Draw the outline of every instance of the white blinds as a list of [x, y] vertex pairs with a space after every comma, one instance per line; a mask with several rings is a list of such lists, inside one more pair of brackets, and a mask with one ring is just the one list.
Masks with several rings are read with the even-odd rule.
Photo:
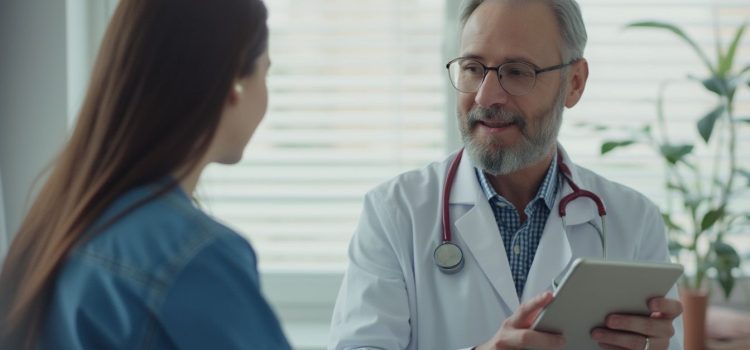
[[[262, 271], [344, 270], [347, 244], [358, 218], [364, 193], [378, 183], [401, 172], [439, 159], [456, 140], [445, 140], [446, 128], [454, 128], [452, 107], [446, 107], [446, 88], [444, 60], [456, 52], [442, 53], [442, 47], [453, 47], [454, 35], [443, 38], [445, 17], [444, 8], [453, 11], [457, 0], [269, 0], [272, 68], [269, 79], [271, 102], [269, 111], [239, 166], [211, 166], [201, 181], [200, 194], [208, 210], [247, 236], [259, 252]], [[713, 13], [720, 15], [720, 30], [726, 42], [741, 21], [750, 18], [750, 2], [743, 0], [580, 0], [590, 38], [586, 53], [592, 73], [583, 100], [573, 109], [567, 111], [560, 139], [576, 161], [604, 175], [637, 189], [660, 203], [664, 201], [661, 165], [657, 157], [642, 148], [633, 148], [604, 157], [598, 156], [600, 141], [608, 136], [577, 125], [592, 122], [624, 127], [654, 120], [657, 83], [667, 79], [683, 79], [687, 73], [701, 75], [703, 67], [685, 45], [666, 33], [646, 30], [622, 30], [626, 22], [648, 19], [665, 20], [682, 26], [713, 54]], [[694, 122], [713, 105], [712, 97], [694, 84], [681, 83], [669, 87], [667, 107], [673, 134], [694, 138]], [[750, 168], [750, 127], [741, 133], [740, 163]], [[750, 33], [746, 33], [736, 65], [750, 65]], [[738, 97], [738, 114], [750, 115], [750, 99], [747, 87]]]
[[241, 164], [232, 167], [216, 166], [210, 167], [201, 182], [202, 198], [209, 210], [247, 236], [259, 252], [261, 270], [341, 270], [344, 266], [348, 240], [356, 224], [365, 192], [376, 184], [407, 170], [440, 158], [444, 150], [444, 96], [441, 63], [443, 0], [274, 0], [266, 2], [270, 13], [270, 51], [272, 67], [269, 77], [270, 106], [266, 118], [257, 132]]

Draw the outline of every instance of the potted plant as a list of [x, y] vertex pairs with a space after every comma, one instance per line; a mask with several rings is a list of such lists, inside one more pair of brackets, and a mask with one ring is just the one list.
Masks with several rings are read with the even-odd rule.
[[[727, 299], [734, 287], [741, 260], [735, 248], [724, 239], [729, 235], [746, 232], [750, 226], [750, 213], [740, 211], [733, 205], [738, 197], [748, 195], [750, 187], [750, 164], [738, 164], [737, 153], [738, 134], [750, 125], [750, 118], [735, 116], [735, 98], [737, 91], [750, 85], [750, 65], [737, 69], [737, 50], [747, 25], [739, 26], [728, 46], [723, 46], [717, 38], [717, 54], [713, 61], [680, 27], [664, 22], [644, 21], [629, 24], [626, 28], [646, 28], [670, 32], [691, 47], [706, 69], [701, 78], [689, 76], [688, 80], [702, 85], [708, 93], [716, 96], [716, 105], [696, 121], [696, 132], [692, 142], [673, 142], [667, 127], [668, 119], [664, 111], [664, 93], [670, 83], [664, 83], [660, 86], [657, 102], [657, 122], [632, 129], [627, 137], [615, 140], [607, 140], [601, 146], [601, 154], [606, 154], [616, 149], [637, 144], [646, 145], [661, 157], [666, 168], [665, 183], [668, 204], [661, 210], [669, 234], [671, 253], [688, 271], [680, 281], [680, 293], [684, 308], [685, 340], [686, 349], [703, 349], [708, 287], [707, 277], [715, 277]], [[704, 156], [711, 161], [699, 161], [699, 155]]]

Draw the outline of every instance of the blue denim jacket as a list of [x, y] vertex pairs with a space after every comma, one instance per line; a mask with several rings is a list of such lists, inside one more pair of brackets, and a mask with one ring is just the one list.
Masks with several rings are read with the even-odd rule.
[[[169, 191], [134, 210], [100, 232], [95, 232], [90, 239], [73, 251], [61, 269], [56, 281], [47, 317], [42, 327], [38, 345], [42, 349], [290, 349], [272, 309], [261, 295], [254, 251], [246, 240], [193, 206], [189, 198], [177, 185]], [[131, 190], [114, 202], [93, 228], [165, 186], [163, 182]]]

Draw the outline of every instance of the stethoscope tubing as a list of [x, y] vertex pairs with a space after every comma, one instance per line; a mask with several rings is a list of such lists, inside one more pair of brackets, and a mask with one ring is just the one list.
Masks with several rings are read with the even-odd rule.
[[442, 203], [442, 215], [443, 237], [443, 242], [452, 242], [452, 235], [449, 211], [449, 200], [456, 173], [462, 157], [464, 149], [460, 149], [450, 165], [444, 185]]
[[[455, 273], [463, 267], [463, 254], [459, 246], [452, 242], [452, 235], [449, 211], [449, 205], [450, 195], [455, 178], [464, 150], [462, 147], [457, 153], [450, 165], [446, 177], [443, 188], [442, 207], [442, 224], [443, 228], [441, 244], [437, 246], [433, 255], [437, 265], [444, 273]], [[602, 228], [598, 230], [602, 244], [604, 259], [606, 260], [607, 256], [606, 247], [606, 228], [605, 223], [606, 209], [603, 202], [599, 196], [590, 191], [581, 189], [572, 179], [572, 174], [569, 167], [564, 162], [561, 152], [557, 151], [557, 155], [558, 159], [557, 166], [564, 179], [572, 189], [572, 193], [565, 196], [559, 201], [559, 214], [562, 219], [566, 216], [566, 209], [568, 204], [576, 199], [583, 197], [588, 198], [595, 203], [599, 215]], [[452, 255], [449, 263], [440, 258], [439, 250], [444, 252], [450, 249]]]

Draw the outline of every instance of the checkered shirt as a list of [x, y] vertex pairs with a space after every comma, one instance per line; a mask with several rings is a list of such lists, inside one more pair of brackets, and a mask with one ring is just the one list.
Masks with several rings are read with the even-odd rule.
[[475, 169], [479, 181], [482, 189], [487, 198], [492, 209], [501, 235], [518, 296], [521, 297], [530, 269], [548, 217], [554, 204], [557, 190], [557, 157], [553, 157], [552, 161], [545, 177], [536, 195], [524, 210], [527, 220], [521, 223], [519, 214], [515, 207], [507, 200], [498, 194], [489, 182], [482, 170]]

